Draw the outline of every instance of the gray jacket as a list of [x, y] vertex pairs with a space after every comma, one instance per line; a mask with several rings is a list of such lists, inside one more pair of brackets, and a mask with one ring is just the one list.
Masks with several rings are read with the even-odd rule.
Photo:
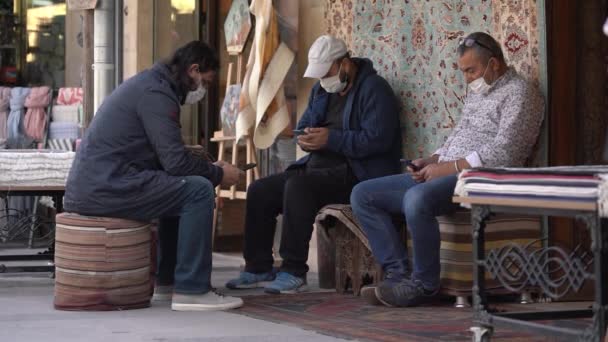
[[[183, 143], [180, 126], [180, 100], [183, 96], [170, 76], [169, 69], [165, 64], [160, 63], [124, 82], [108, 96], [98, 110], [78, 150], [67, 182], [64, 205], [66, 211], [84, 214], [114, 217], [155, 218], [154, 213], [138, 211], [137, 201], [165, 201], [179, 189], [183, 176], [199, 175], [207, 178], [216, 186], [223, 177], [222, 169], [189, 153]], [[128, 216], [123, 213], [129, 207]]]

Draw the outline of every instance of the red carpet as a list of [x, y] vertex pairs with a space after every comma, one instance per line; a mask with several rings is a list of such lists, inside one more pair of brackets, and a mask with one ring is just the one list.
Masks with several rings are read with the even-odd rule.
[[[274, 296], [266, 295], [245, 297], [245, 306], [233, 312], [264, 320], [290, 325], [332, 336], [367, 341], [471, 341], [471, 334], [468, 330], [471, 324], [472, 309], [454, 309], [451, 303], [440, 303], [434, 306], [415, 308], [392, 308], [368, 305], [359, 297], [329, 293], [314, 293]], [[548, 341], [548, 339], [538, 335], [532, 335], [524, 332], [496, 329], [492, 337], [492, 341], [507, 341], [511, 342], [522, 341]], [[577, 324], [571, 320], [568, 324]]]

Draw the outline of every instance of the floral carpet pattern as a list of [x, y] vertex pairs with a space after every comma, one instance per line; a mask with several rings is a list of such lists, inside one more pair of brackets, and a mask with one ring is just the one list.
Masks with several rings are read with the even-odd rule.
[[443, 143], [458, 121], [466, 93], [465, 84], [457, 65], [456, 49], [461, 38], [474, 31], [483, 31], [492, 34], [502, 46], [507, 62], [523, 75], [538, 84], [540, 76], [539, 29], [539, 10], [544, 4], [544, 0], [435, 0], [431, 1], [415, 0], [331, 0], [327, 2], [325, 16], [328, 32], [344, 39], [355, 56], [370, 58], [381, 75], [387, 79], [401, 100], [402, 110], [401, 118], [404, 135], [404, 153], [407, 157], [414, 158], [431, 154]]

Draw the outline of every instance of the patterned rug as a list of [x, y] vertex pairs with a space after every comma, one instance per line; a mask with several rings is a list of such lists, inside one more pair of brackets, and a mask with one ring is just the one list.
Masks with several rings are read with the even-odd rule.
[[[471, 334], [468, 330], [471, 324], [472, 314], [471, 309], [456, 309], [448, 302], [438, 303], [432, 306], [416, 308], [392, 308], [368, 305], [359, 297], [328, 292], [277, 296], [264, 295], [245, 297], [245, 305], [240, 309], [232, 312], [259, 319], [296, 326], [301, 328], [336, 337], [366, 341], [384, 341], [388, 342], [405, 341], [471, 341]], [[546, 337], [505, 329], [496, 329], [491, 341], [548, 341]], [[575, 325], [579, 329], [585, 322], [569, 321], [568, 325]]]

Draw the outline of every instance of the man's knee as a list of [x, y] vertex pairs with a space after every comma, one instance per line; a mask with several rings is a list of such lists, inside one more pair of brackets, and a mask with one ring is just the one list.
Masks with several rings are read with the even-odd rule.
[[369, 198], [368, 194], [371, 189], [369, 189], [369, 184], [366, 180], [362, 182], [357, 184], [352, 190], [350, 197], [350, 202], [353, 209], [355, 211], [369, 204]]
[[199, 200], [213, 202], [214, 198], [214, 192], [215, 190], [213, 184], [207, 178], [199, 176], [189, 176], [184, 178], [184, 181], [188, 190]]
[[268, 190], [268, 188], [265, 183], [264, 179], [260, 179], [253, 182], [248, 186], [247, 191], [247, 197], [249, 201], [265, 197]]
[[288, 179], [285, 185], [284, 191], [286, 196], [289, 198], [294, 195], [298, 195], [310, 191], [310, 180], [305, 176], [296, 175]]
[[406, 217], [407, 218], [411, 218], [419, 214], [423, 214], [428, 212], [433, 202], [429, 192], [424, 191], [423, 187], [418, 186], [414, 186], [406, 192], [403, 201], [403, 211]]

